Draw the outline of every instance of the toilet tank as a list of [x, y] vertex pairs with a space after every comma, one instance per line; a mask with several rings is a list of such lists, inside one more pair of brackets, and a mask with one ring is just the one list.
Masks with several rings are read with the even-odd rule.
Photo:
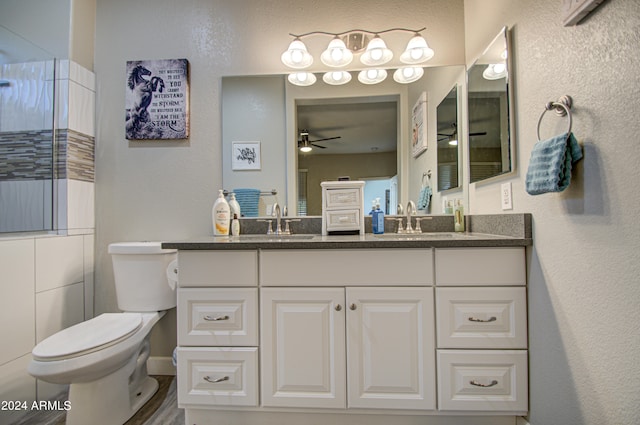
[[168, 268], [171, 262], [177, 258], [177, 251], [170, 249], [161, 249], [161, 242], [124, 242], [110, 244], [108, 250], [112, 257], [117, 300], [119, 309], [126, 312], [148, 312], [166, 310], [176, 306], [176, 284], [168, 279]]

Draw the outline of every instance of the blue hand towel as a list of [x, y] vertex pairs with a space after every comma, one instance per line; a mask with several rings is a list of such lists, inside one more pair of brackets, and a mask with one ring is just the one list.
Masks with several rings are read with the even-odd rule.
[[422, 210], [427, 210], [429, 205], [432, 194], [432, 190], [430, 186], [426, 186], [421, 189], [418, 200], [417, 209]]
[[537, 142], [533, 148], [526, 177], [526, 191], [531, 195], [535, 195], [552, 192], [560, 192], [566, 189], [570, 185], [572, 165], [581, 159], [583, 155], [582, 150], [572, 132], [568, 134], [564, 133], [543, 141]]
[[241, 211], [243, 217], [257, 217], [258, 215], [260, 192], [260, 190], [256, 189], [246, 189], [243, 188], [239, 189], [234, 189], [233, 191], [240, 206]]

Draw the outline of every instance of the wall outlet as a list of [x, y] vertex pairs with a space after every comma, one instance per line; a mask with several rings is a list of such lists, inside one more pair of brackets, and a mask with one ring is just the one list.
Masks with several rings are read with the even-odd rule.
[[604, 1], [605, 0], [563, 0], [562, 7], [563, 26], [571, 26], [575, 25]]
[[501, 184], [501, 204], [502, 210], [509, 210], [513, 209], [512, 198], [512, 187], [511, 182]]

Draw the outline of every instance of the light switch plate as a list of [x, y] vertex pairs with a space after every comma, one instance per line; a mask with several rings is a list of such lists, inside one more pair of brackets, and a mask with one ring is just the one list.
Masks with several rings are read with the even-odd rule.
[[604, 1], [605, 0], [563, 0], [562, 5], [563, 22], [564, 26], [571, 26], [575, 25]]
[[511, 182], [501, 184], [501, 204], [502, 210], [509, 210], [513, 209], [512, 198], [512, 189]]

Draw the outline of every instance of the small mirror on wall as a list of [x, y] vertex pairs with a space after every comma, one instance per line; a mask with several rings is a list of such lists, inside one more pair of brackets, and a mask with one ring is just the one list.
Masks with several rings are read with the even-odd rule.
[[458, 97], [457, 95], [458, 89], [455, 85], [445, 98], [440, 103], [437, 107], [437, 161], [438, 173], [437, 190], [442, 191], [458, 187], [459, 183], [458, 113], [457, 111]]
[[506, 26], [491, 43], [483, 53], [468, 70], [468, 88], [469, 174], [471, 183], [476, 182], [513, 171], [514, 138], [512, 105], [512, 73], [509, 64], [508, 32]]

